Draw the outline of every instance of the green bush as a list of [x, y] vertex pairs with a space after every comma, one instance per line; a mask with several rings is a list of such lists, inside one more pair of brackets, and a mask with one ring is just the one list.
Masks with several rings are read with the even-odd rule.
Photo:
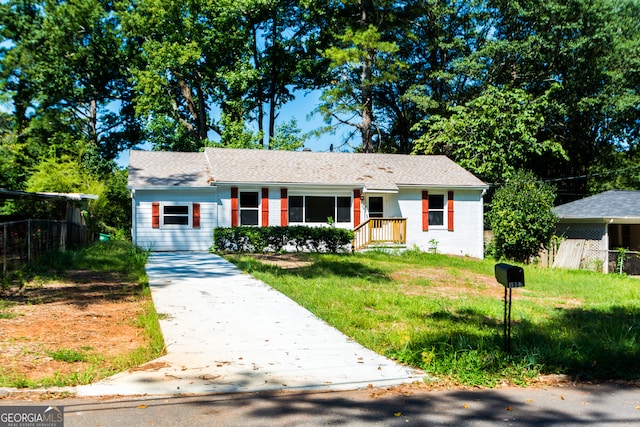
[[506, 258], [520, 262], [527, 263], [538, 254], [541, 248], [550, 241], [557, 223], [557, 218], [553, 211], [555, 196], [555, 189], [550, 185], [538, 180], [536, 176], [530, 172], [519, 171], [514, 175], [513, 179], [497, 190], [493, 198], [490, 211], [486, 215], [494, 235], [493, 246], [495, 259]]
[[281, 252], [286, 246], [293, 247], [296, 251], [325, 252], [336, 253], [350, 249], [354, 231], [332, 227], [319, 227], [297, 226], [286, 227], [277, 226], [269, 227], [218, 227], [214, 229], [214, 245], [213, 250], [217, 252], [248, 252], [259, 253], [267, 251], [272, 252]]

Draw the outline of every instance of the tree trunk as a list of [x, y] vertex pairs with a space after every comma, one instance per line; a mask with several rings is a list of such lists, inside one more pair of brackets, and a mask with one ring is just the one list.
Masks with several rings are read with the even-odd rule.
[[278, 34], [277, 15], [277, 9], [276, 9], [272, 19], [272, 59], [270, 62], [271, 73], [270, 71], [271, 78], [269, 96], [269, 122], [268, 126], [269, 138], [269, 149], [273, 149], [273, 141], [275, 129], [276, 108], [278, 81], [278, 51], [277, 40], [279, 33]]
[[[367, 53], [362, 65], [361, 78], [361, 97], [362, 119], [360, 129], [362, 140], [362, 148], [365, 153], [373, 153], [373, 103], [371, 83], [373, 60], [375, 56], [375, 51], [369, 50]], [[373, 7], [373, 3], [369, 0], [361, 0], [360, 5], [361, 9], [360, 24], [363, 28], [368, 28], [370, 21]]]
[[[255, 100], [258, 112], [257, 113], [257, 118], [258, 130], [261, 136], [261, 144], [264, 148], [265, 143], [263, 119], [264, 115], [263, 98], [264, 100], [264, 91], [262, 78], [259, 76], [256, 83], [256, 89]], [[256, 25], [252, 25], [251, 31], [252, 35], [252, 46], [255, 65], [255, 69], [259, 71], [262, 67], [260, 53], [257, 44], [257, 32]]]
[[97, 102], [94, 98], [90, 102], [90, 107], [88, 128], [89, 132], [89, 139], [97, 148], [98, 144], [98, 136], [97, 127], [98, 115]]

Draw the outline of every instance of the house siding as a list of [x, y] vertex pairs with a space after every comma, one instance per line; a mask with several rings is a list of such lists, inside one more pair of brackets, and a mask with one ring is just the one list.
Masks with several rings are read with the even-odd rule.
[[[426, 251], [436, 249], [439, 253], [468, 256], [483, 258], [484, 254], [483, 227], [483, 199], [481, 190], [469, 190], [433, 188], [405, 188], [396, 193], [368, 193], [363, 204], [363, 222], [369, 218], [368, 205], [368, 197], [383, 197], [384, 205], [384, 218], [407, 218], [407, 248], [417, 247], [421, 250]], [[445, 196], [444, 221], [442, 226], [430, 226], [424, 231], [423, 217], [428, 213], [423, 211], [425, 208], [423, 192], [433, 195], [441, 195]], [[453, 194], [453, 206], [448, 202]]]
[[[449, 231], [449, 216], [445, 205], [445, 224], [441, 226], [429, 226], [428, 231], [423, 231], [423, 224], [422, 220], [423, 212], [422, 193], [423, 189], [402, 190], [393, 197], [396, 203], [390, 203], [390, 216], [396, 216], [407, 218], [407, 246], [412, 247], [416, 246], [423, 251], [436, 250], [440, 253], [484, 258], [483, 227], [483, 208], [481, 191], [453, 190], [454, 209], [453, 213], [455, 222], [453, 231]], [[450, 190], [436, 189], [425, 189], [431, 194], [443, 194], [446, 198]]]
[[[213, 245], [213, 229], [218, 226], [230, 228], [232, 213], [231, 186], [220, 185], [217, 189], [137, 191], [134, 198], [135, 228], [138, 234], [133, 237], [135, 245], [155, 251], [194, 251], [207, 250]], [[482, 191], [453, 190], [455, 226], [453, 231], [448, 230], [448, 212], [445, 206], [445, 224], [441, 226], [430, 226], [427, 232], [422, 230], [422, 189], [401, 189], [397, 194], [384, 194], [384, 205], [385, 217], [407, 218], [407, 248], [416, 247], [425, 251], [436, 249], [439, 253], [477, 257], [482, 259], [484, 251], [482, 218]], [[152, 228], [152, 206], [153, 202], [166, 203], [200, 203], [200, 228], [181, 226]], [[319, 189], [314, 187], [291, 187], [287, 187], [288, 196], [305, 195], [352, 196], [352, 217], [350, 223], [335, 223], [337, 227], [353, 229], [355, 221], [353, 217], [354, 189], [340, 188]], [[240, 186], [239, 191], [257, 191], [261, 196], [263, 188], [268, 188], [269, 203], [268, 218], [269, 225], [281, 225], [281, 186]], [[361, 205], [360, 222], [369, 219], [366, 200]], [[426, 189], [431, 194], [442, 194], [448, 197], [450, 190], [436, 189]], [[315, 226], [322, 226], [322, 224], [309, 224]], [[262, 226], [262, 214], [260, 220]]]
[[[216, 224], [217, 210], [215, 188], [197, 191], [185, 189], [167, 191], [155, 190], [137, 190], [134, 195], [133, 202], [134, 225], [132, 238], [134, 244], [142, 248], [154, 251], [206, 251], [213, 245], [213, 238], [212, 231]], [[159, 203], [161, 207], [166, 204], [187, 204], [200, 203], [200, 222], [199, 227], [193, 227], [193, 217], [189, 221], [189, 226], [165, 226], [161, 224], [159, 228], [152, 228], [152, 203]], [[192, 217], [193, 211], [189, 210]]]
[[[238, 192], [251, 191], [258, 192], [261, 196], [263, 187], [268, 189], [268, 202], [269, 206], [268, 217], [268, 225], [273, 226], [278, 226], [282, 225], [282, 214], [281, 191], [284, 187], [280, 185], [276, 186], [267, 186], [248, 185], [244, 186], [238, 186]], [[330, 187], [319, 189], [317, 187], [299, 186], [286, 187], [288, 197], [295, 196], [306, 196], [310, 195], [323, 196], [333, 196], [352, 197], [352, 215], [351, 222], [347, 223], [336, 223], [335, 226], [342, 228], [353, 228], [354, 221], [353, 214], [353, 189], [349, 188], [340, 188]], [[232, 227], [231, 216], [232, 207], [231, 202], [231, 187], [222, 185], [218, 187], [219, 202], [218, 215], [218, 226], [223, 227]], [[262, 218], [260, 215], [259, 225], [263, 226]], [[320, 226], [323, 224], [306, 224], [312, 226]], [[262, 199], [258, 210], [262, 210]], [[287, 225], [300, 225], [296, 223]]]

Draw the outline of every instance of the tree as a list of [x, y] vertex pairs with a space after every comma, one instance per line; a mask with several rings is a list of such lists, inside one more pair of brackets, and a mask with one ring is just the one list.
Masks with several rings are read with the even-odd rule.
[[[249, 0], [244, 10], [250, 33], [251, 56], [255, 69], [255, 78], [249, 90], [249, 96], [253, 101], [258, 132], [262, 137], [262, 147], [274, 148], [278, 113], [280, 107], [294, 98], [292, 90], [300, 87], [300, 81], [305, 79], [298, 76], [305, 71], [299, 64], [305, 64], [315, 53], [313, 48], [309, 49], [312, 38], [311, 33], [314, 29], [314, 23], [304, 2], [289, 0]], [[264, 142], [268, 136], [268, 143]], [[266, 130], [264, 123], [266, 117]], [[309, 7], [315, 7], [312, 3]]]
[[563, 157], [564, 153], [560, 144], [553, 141], [541, 141], [537, 139], [545, 124], [544, 113], [549, 104], [546, 96], [537, 99], [520, 89], [504, 90], [489, 86], [482, 94], [465, 105], [450, 108], [448, 117], [437, 115], [432, 116], [421, 125], [426, 131], [415, 143], [414, 153], [435, 154], [445, 154], [484, 180], [491, 182], [506, 182], [520, 169], [530, 167], [543, 159], [555, 156]]
[[[538, 141], [556, 141], [562, 145], [567, 157], [549, 156], [531, 168], [541, 177], [588, 177], [599, 164], [611, 164], [617, 150], [625, 150], [637, 144], [640, 96], [637, 72], [640, 42], [640, 3], [632, 0], [553, 0], [542, 2], [534, 0], [511, 1], [505, 0], [491, 0], [486, 3], [493, 14], [487, 24], [492, 28], [492, 38], [472, 57], [476, 61], [474, 78], [482, 87], [488, 84], [504, 89], [522, 89], [535, 98], [542, 96], [555, 87], [550, 94], [548, 107], [544, 112], [544, 127], [539, 130]], [[563, 183], [562, 190], [576, 194], [587, 194], [587, 179], [570, 179]]]
[[41, 42], [44, 35], [41, 30], [43, 19], [40, 2], [33, 0], [12, 0], [0, 3], [0, 35], [1, 39], [0, 50], [0, 87], [3, 93], [2, 102], [10, 101], [14, 110], [12, 128], [20, 143], [24, 135], [24, 131], [28, 124], [29, 118], [29, 111], [34, 105], [34, 101], [37, 91], [34, 74], [38, 58], [38, 54], [41, 50]]
[[139, 123], [135, 120], [128, 80], [130, 76], [126, 66], [127, 61], [122, 50], [123, 41], [119, 32], [119, 23], [115, 15], [110, 1], [96, 0], [78, 0], [74, 1], [44, 1], [43, 37], [42, 52], [38, 59], [36, 74], [39, 93], [39, 110], [54, 108], [66, 111], [72, 118], [73, 131], [77, 139], [83, 138], [90, 147], [91, 155], [106, 160], [113, 160], [119, 152], [138, 143], [141, 136]]
[[398, 70], [397, 79], [378, 86], [374, 91], [374, 99], [383, 123], [383, 150], [407, 154], [413, 151], [415, 141], [421, 134], [418, 124], [435, 115], [446, 117], [450, 107], [464, 104], [477, 95], [480, 89], [471, 78], [473, 74], [468, 69], [467, 59], [472, 53], [481, 49], [487, 38], [487, 11], [478, 0], [450, 0], [431, 2], [414, 0], [405, 2], [390, 15], [385, 30], [399, 47], [395, 56], [404, 66]]
[[553, 211], [555, 196], [555, 190], [552, 186], [538, 180], [534, 174], [530, 172], [517, 171], [509, 181], [495, 192], [487, 218], [494, 235], [493, 244], [496, 259], [505, 258], [527, 263], [539, 253], [540, 249], [549, 242], [557, 223], [557, 218]]
[[398, 47], [394, 41], [386, 39], [386, 33], [380, 29], [393, 6], [389, 1], [374, 5], [371, 0], [344, 0], [341, 5], [345, 10], [346, 21], [344, 32], [334, 31], [335, 36], [333, 45], [324, 51], [324, 57], [329, 60], [329, 69], [330, 85], [323, 90], [319, 111], [328, 123], [335, 119], [340, 125], [349, 125], [360, 133], [362, 152], [374, 152], [373, 139], [375, 132], [380, 133], [375, 116], [374, 91], [378, 86], [395, 80], [402, 65], [395, 57]]
[[270, 147], [273, 149], [282, 150], [297, 150], [304, 147], [304, 137], [301, 130], [298, 126], [297, 120], [294, 118], [288, 122], [282, 123], [275, 128], [274, 135], [271, 139]]
[[149, 123], [173, 121], [189, 135], [190, 146], [181, 148], [196, 151], [204, 146], [211, 130], [222, 135], [223, 129], [212, 120], [212, 105], [218, 105], [223, 112], [237, 119], [245, 119], [236, 116], [232, 106], [246, 91], [247, 82], [252, 79], [252, 71], [247, 61], [245, 45], [247, 40], [246, 29], [242, 22], [240, 7], [243, 3], [229, 0], [215, 0], [208, 2], [193, 0], [178, 2], [163, 0], [134, 0], [125, 5], [119, 13], [122, 23], [122, 30], [128, 42], [139, 55], [132, 64], [132, 69], [137, 113]]

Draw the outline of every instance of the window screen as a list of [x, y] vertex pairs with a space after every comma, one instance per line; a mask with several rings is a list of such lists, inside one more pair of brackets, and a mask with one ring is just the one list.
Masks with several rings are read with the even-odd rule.
[[342, 223], [351, 221], [351, 197], [337, 197], [337, 209], [336, 222]]
[[305, 222], [314, 223], [326, 223], [331, 216], [335, 221], [335, 197], [307, 196], [306, 198]]
[[369, 197], [369, 218], [383, 218], [383, 197]]
[[304, 213], [303, 196], [290, 196], [289, 199], [289, 222], [303, 222], [303, 211]]
[[255, 226], [259, 225], [258, 209], [259, 205], [259, 199], [258, 192], [240, 192], [240, 225], [247, 226]]
[[444, 195], [429, 195], [429, 208], [428, 217], [429, 225], [438, 226], [444, 225]]
[[163, 208], [163, 225], [189, 225], [189, 205], [165, 205]]

